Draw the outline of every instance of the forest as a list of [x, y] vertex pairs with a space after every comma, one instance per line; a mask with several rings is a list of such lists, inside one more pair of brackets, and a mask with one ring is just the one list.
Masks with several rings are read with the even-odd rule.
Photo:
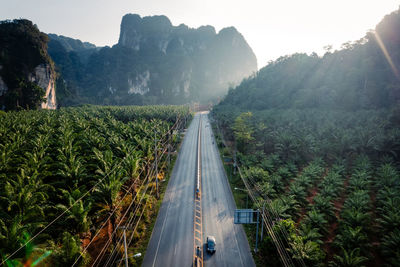
[[[223, 156], [236, 157], [239, 168], [229, 181], [235, 186], [245, 187], [251, 198], [251, 207], [261, 211], [268, 234], [260, 242], [260, 251], [253, 254], [259, 266], [268, 262], [268, 266], [398, 266], [400, 262], [400, 211], [400, 175], [399, 171], [400, 141], [400, 107], [399, 103], [400, 81], [396, 67], [400, 62], [399, 52], [400, 40], [398, 33], [400, 23], [400, 15], [397, 11], [385, 17], [365, 38], [353, 43], [345, 43], [340, 51], [327, 51], [324, 56], [298, 54], [282, 57], [272, 62], [235, 88], [231, 88], [227, 96], [212, 111], [215, 129], [219, 132], [219, 143]], [[243, 208], [247, 194], [243, 194], [239, 203]]]
[[[90, 264], [97, 266], [111, 265], [121, 258], [120, 253], [123, 252], [121, 227], [125, 225], [127, 240], [130, 245], [130, 253], [136, 253], [147, 245], [142, 242], [144, 236], [149, 234], [147, 229], [157, 211], [158, 195], [157, 184], [168, 178], [172, 158], [169, 152], [176, 150], [180, 140], [180, 132], [191, 119], [189, 108], [178, 106], [115, 107], [83, 106], [74, 108], [64, 108], [54, 111], [44, 110], [11, 112], [0, 112], [0, 260], [8, 266], [36, 266], [40, 261], [40, 266], [80, 266]], [[131, 264], [140, 264], [131, 257]]]

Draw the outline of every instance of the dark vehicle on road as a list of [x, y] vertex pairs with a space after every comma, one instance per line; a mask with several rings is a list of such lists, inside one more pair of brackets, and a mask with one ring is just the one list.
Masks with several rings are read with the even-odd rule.
[[206, 246], [207, 244], [207, 250], [208, 252], [213, 254], [214, 252], [215, 254], [216, 248], [215, 249], [216, 244], [215, 237], [213, 236], [207, 236], [207, 241]]

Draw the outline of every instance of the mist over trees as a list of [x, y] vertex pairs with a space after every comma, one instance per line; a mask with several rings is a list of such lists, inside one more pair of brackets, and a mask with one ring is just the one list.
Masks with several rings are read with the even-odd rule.
[[[400, 79], [398, 69], [400, 65], [400, 12], [395, 11], [380, 22], [374, 31], [368, 32], [364, 38], [355, 42], [344, 44], [341, 50], [327, 53], [322, 57], [312, 54], [296, 54], [282, 57], [266, 66], [235, 88], [231, 88], [223, 101], [213, 108], [212, 114], [232, 151], [237, 151], [237, 159], [243, 171], [243, 176], [250, 181], [250, 189], [261, 202], [253, 204], [253, 209], [263, 209], [258, 203], [264, 203], [273, 224], [273, 231], [296, 264], [304, 263], [308, 266], [393, 266], [400, 262], [398, 250], [398, 225], [393, 218], [398, 217], [398, 210], [393, 207], [400, 203], [399, 163], [400, 157]], [[261, 241], [261, 251], [255, 255], [256, 261], [265, 262], [272, 266], [282, 266], [273, 240], [270, 236]], [[240, 181], [240, 177], [233, 176], [232, 181]]]

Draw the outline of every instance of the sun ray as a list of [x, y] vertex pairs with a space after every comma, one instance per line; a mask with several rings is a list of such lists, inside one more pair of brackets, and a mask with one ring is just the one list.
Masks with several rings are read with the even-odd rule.
[[374, 34], [379, 46], [384, 54], [385, 57], [392, 69], [392, 70], [397, 78], [400, 79], [400, 75], [398, 70], [392, 60], [389, 53], [386, 48], [382, 40], [377, 32], [375, 30]]

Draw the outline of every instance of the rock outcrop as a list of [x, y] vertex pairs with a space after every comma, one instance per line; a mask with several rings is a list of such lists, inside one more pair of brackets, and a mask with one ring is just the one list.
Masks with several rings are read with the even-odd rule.
[[53, 63], [47, 52], [47, 46], [48, 38], [46, 34], [40, 32], [37, 27], [31, 21], [23, 20], [4, 21], [0, 21], [0, 108], [10, 110], [23, 108], [34, 109], [39, 108], [52, 109], [56, 109], [56, 93], [55, 88], [56, 74]]
[[[86, 48], [92, 53], [88, 59], [81, 57], [77, 50], [70, 51], [71, 44], [84, 44], [66, 39], [69, 43], [62, 49], [51, 41], [49, 47], [49, 52], [69, 86], [74, 87], [68, 91], [75, 91], [79, 101], [100, 104], [182, 104], [197, 101], [204, 102], [213, 101], [227, 93], [229, 87], [237, 84], [257, 70], [257, 63], [255, 55], [241, 34], [233, 27], [223, 29], [217, 34], [213, 26], [204, 26], [194, 29], [182, 24], [175, 27], [166, 16], [159, 16], [141, 17], [135, 14], [127, 14], [122, 18], [120, 34], [118, 43], [112, 47], [105, 47], [97, 51], [92, 48]], [[77, 71], [72, 73], [70, 65]], [[65, 40], [57, 44], [63, 46]]]
[[45, 95], [46, 101], [42, 103], [41, 104], [41, 108], [46, 109], [56, 109], [56, 98], [55, 83], [56, 75], [50, 64], [41, 64], [35, 68], [33, 73], [29, 75], [28, 79], [32, 82], [36, 83], [40, 87], [45, 90]]

